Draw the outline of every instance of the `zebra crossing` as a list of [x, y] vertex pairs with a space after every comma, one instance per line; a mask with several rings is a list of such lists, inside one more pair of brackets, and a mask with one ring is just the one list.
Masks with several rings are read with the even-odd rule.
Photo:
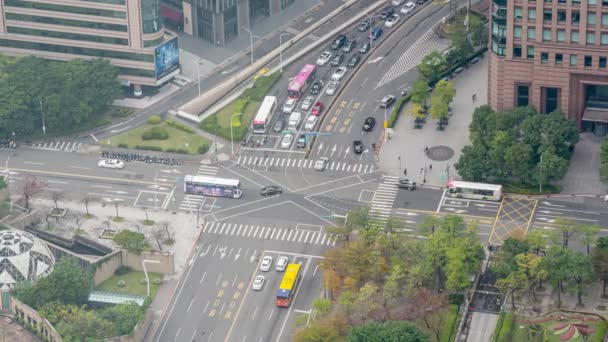
[[73, 152], [79, 149], [83, 144], [80, 142], [58, 141], [49, 141], [42, 143], [38, 143], [32, 144], [32, 147], [39, 149], [51, 150], [58, 151]]
[[288, 228], [269, 227], [256, 225], [240, 224], [234, 224], [223, 222], [211, 222], [205, 224], [203, 228], [203, 232], [209, 234], [214, 234], [232, 236], [236, 236], [269, 240], [289, 241], [290, 242], [312, 244], [330, 246], [335, 246], [337, 240], [326, 232]]
[[[180, 210], [189, 211], [196, 211], [198, 210], [206, 212], [210, 212], [216, 199], [213, 199], [213, 203], [202, 203], [206, 197], [196, 195], [186, 194], [180, 203], [179, 208]], [[197, 170], [196, 175], [201, 176], [215, 176], [220, 168], [216, 166], [201, 164]]]
[[[236, 162], [241, 165], [249, 165], [255, 167], [283, 167], [306, 168], [313, 168], [316, 160], [312, 159], [302, 159], [274, 157], [241, 156], [240, 156], [239, 156]], [[348, 161], [340, 162], [330, 161], [326, 169], [327, 170], [360, 173], [370, 173], [375, 170], [375, 166], [369, 164], [346, 162]]]
[[369, 213], [370, 217], [376, 221], [383, 223], [387, 221], [391, 213], [394, 201], [398, 191], [397, 182], [398, 184], [398, 177], [384, 175], [382, 183], [379, 184], [373, 196]]
[[442, 43], [437, 35], [431, 28], [403, 53], [402, 55], [398, 60], [381, 79], [375, 88], [375, 90], [404, 74], [418, 65], [424, 56], [428, 54], [432, 50], [442, 50], [448, 47], [447, 43]]
[[207, 165], [200, 165], [197, 171], [196, 175], [205, 176], [214, 176], [217, 174], [219, 167], [215, 166]]

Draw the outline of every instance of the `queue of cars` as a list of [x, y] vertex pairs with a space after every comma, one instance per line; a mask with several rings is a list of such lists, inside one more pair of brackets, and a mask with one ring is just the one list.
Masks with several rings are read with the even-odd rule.
[[[260, 265], [259, 269], [263, 272], [268, 272], [271, 270], [273, 262], [273, 256], [264, 256]], [[252, 290], [259, 291], [263, 289], [266, 280], [265, 276], [261, 275], [257, 275], [252, 283]], [[289, 258], [284, 256], [280, 256], [277, 262], [274, 269], [278, 272], [284, 272], [289, 262]]]

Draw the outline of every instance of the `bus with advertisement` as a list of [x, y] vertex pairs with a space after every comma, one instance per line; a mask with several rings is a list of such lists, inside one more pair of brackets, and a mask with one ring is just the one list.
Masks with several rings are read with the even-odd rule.
[[456, 181], [450, 181], [448, 184], [448, 191], [446, 192], [446, 196], [450, 197], [472, 199], [482, 200], [499, 201], [503, 198], [502, 185], [470, 182]]
[[288, 264], [278, 290], [277, 295], [276, 301], [276, 305], [280, 307], [289, 307], [292, 300], [298, 287], [301, 277], [300, 272], [301, 264]]
[[316, 76], [316, 65], [310, 64], [306, 64], [294, 78], [290, 82], [288, 86], [288, 97], [296, 100], [300, 98], [306, 89], [314, 80]]
[[216, 178], [218, 177], [200, 176], [186, 175], [184, 179], [184, 193], [202, 196], [224, 197], [229, 198], [239, 198], [243, 195], [240, 186], [240, 180], [236, 179]]
[[266, 96], [263, 101], [253, 121], [253, 132], [257, 134], [262, 134], [266, 133], [276, 106], [277, 98], [274, 96]]

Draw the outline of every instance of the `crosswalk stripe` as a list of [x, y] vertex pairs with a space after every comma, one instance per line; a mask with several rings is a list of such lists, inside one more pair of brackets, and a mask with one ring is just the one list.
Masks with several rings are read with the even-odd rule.
[[271, 158], [270, 161], [270, 165], [271, 167], [274, 161], [274, 158]]
[[240, 233], [243, 227], [243, 225], [241, 224], [238, 229], [236, 235], [239, 236], [240, 236]]
[[281, 240], [285, 240], [285, 237], [288, 231], [288, 229], [286, 229], [283, 233], [281, 237]]
[[[294, 159], [292, 165], [292, 167], [296, 167], [295, 166], [298, 161], [297, 159]], [[301, 161], [300, 159], [299, 161]]]
[[285, 165], [286, 159], [282, 158], [281, 161], [281, 167], [283, 167]]
[[336, 242], [336, 240], [334, 237], [332, 244], [332, 246], [335, 246]]
[[327, 234], [325, 234], [324, 233], [323, 238], [320, 244], [323, 245], [325, 242], [327, 238]]
[[237, 228], [237, 224], [235, 224], [232, 228], [231, 232], [230, 230], [230, 235], [234, 235], [235, 232]]
[[255, 157], [253, 163], [253, 165], [257, 165], [258, 159], [258, 157]]
[[273, 227], [272, 232], [270, 236], [270, 240], [272, 240], [274, 238], [275, 234], [277, 231], [277, 230], [278, 229], [274, 228]]
[[266, 230], [266, 228], [267, 227], [263, 226], [260, 232], [260, 235], [257, 237], [262, 238], [264, 238], [264, 234]]
[[236, 163], [239, 164], [241, 163], [242, 156], [239, 156]]
[[365, 165], [364, 171], [362, 172], [366, 173], [367, 173], [367, 172], [369, 165]]
[[226, 231], [227, 232], [231, 225], [232, 224], [228, 224], [226, 225], [222, 225], [221, 229], [219, 233], [220, 235], [224, 233], [224, 229], [227, 228]]
[[298, 161], [298, 167], [299, 169], [302, 165], [303, 160], [301, 159], [299, 160]]
[[322, 232], [318, 232], [317, 234], [316, 232], [317, 239], [316, 237], [315, 244], [316, 244], [318, 243], [322, 234], [320, 233]]
[[254, 231], [254, 226], [252, 225], [250, 230], [249, 231], [247, 236], [250, 237], [251, 237], [251, 236]]
[[276, 161], [275, 166], [277, 166], [278, 167], [282, 160], [281, 158], [277, 158]]
[[343, 163], [342, 170], [343, 171], [345, 171], [345, 169], [347, 165], [347, 163]]
[[291, 241], [291, 237], [294, 232], [294, 230], [290, 230], [289, 234], [287, 238], [288, 241]]
[[347, 167], [347, 172], [350, 172], [351, 167], [350, 163]]
[[310, 236], [311, 231], [307, 231], [306, 235], [304, 239], [305, 244], [308, 240], [309, 234]]
[[216, 223], [214, 222], [210, 222], [212, 223], [208, 223], [204, 226], [203, 231], [203, 232], [207, 232], [207, 229], [211, 227]]
[[258, 231], [260, 227], [258, 226], [256, 226], [255, 232], [253, 234], [254, 237], [257, 236]]
[[331, 162], [330, 166], [330, 170], [334, 170], [334, 168], [335, 162]]
[[251, 227], [249, 225], [245, 225], [245, 230], [244, 228], [242, 236], [246, 236], [247, 233], [249, 228]]

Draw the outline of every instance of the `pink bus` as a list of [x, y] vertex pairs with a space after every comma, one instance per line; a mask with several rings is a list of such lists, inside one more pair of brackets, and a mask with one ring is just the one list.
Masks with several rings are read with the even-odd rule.
[[316, 76], [316, 66], [311, 64], [306, 64], [297, 75], [293, 78], [289, 84], [288, 89], [288, 98], [298, 99], [301, 97], [308, 85], [312, 83]]

